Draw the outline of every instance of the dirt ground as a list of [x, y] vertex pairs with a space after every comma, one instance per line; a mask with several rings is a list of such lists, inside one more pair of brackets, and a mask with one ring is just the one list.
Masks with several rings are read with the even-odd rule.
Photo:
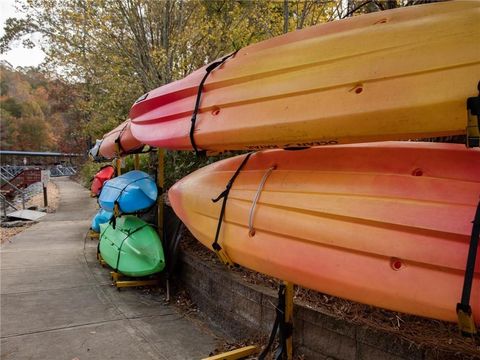
[[[47, 213], [53, 213], [58, 208], [59, 200], [59, 192], [57, 187], [54, 182], [50, 181], [47, 187], [47, 194], [48, 202]], [[35, 195], [27, 202], [26, 207], [36, 206], [40, 208], [44, 208], [43, 193], [40, 193]]]
[[[51, 213], [55, 212], [58, 207], [59, 201], [59, 192], [57, 187], [54, 182], [49, 182], [47, 189], [48, 205], [47, 209], [47, 213]], [[30, 222], [23, 225], [23, 226], [8, 228], [0, 227], [0, 243], [7, 241], [14, 236], [28, 228], [34, 224], [34, 222]], [[40, 193], [33, 196], [26, 204], [26, 208], [36, 206], [39, 208], [44, 208], [43, 193]]]

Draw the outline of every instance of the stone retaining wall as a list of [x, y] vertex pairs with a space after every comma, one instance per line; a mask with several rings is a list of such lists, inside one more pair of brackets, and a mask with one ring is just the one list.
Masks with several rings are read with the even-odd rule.
[[[242, 340], [259, 335], [269, 335], [275, 316], [274, 306], [277, 302], [277, 294], [273, 290], [247, 283], [237, 274], [227, 270], [224, 266], [203, 262], [191, 254], [183, 253], [181, 257], [181, 280], [192, 300], [208, 318], [212, 325], [217, 326], [234, 338]], [[457, 358], [450, 354], [442, 353], [432, 349], [421, 349], [391, 334], [339, 320], [329, 315], [308, 308], [296, 303], [294, 309], [294, 346], [297, 353], [304, 354], [306, 359], [371, 360], [387, 360], [420, 359], [424, 360]]]

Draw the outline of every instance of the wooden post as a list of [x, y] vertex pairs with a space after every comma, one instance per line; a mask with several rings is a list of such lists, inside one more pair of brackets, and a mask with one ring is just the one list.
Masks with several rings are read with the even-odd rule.
[[45, 186], [43, 186], [43, 193], [44, 207], [48, 207], [48, 202], [47, 187]]
[[134, 166], [135, 170], [139, 170], [140, 168], [140, 163], [139, 154], [134, 154]]
[[[48, 205], [48, 200], [47, 189], [50, 176], [50, 171], [48, 170], [42, 170], [41, 173], [41, 181], [43, 189], [43, 193], [44, 207], [47, 207]], [[22, 193], [22, 200], [24, 203], [24, 193]], [[25, 208], [25, 204], [23, 204], [23, 208]]]
[[[293, 330], [293, 300], [294, 294], [293, 283], [285, 281], [285, 321], [289, 326], [289, 328]], [[287, 360], [293, 360], [293, 336], [292, 338], [293, 331], [290, 331], [288, 336], [286, 340], [286, 344]]]
[[115, 162], [116, 164], [117, 176], [120, 176], [121, 174], [121, 168], [122, 160], [119, 156], [118, 158], [116, 158]]

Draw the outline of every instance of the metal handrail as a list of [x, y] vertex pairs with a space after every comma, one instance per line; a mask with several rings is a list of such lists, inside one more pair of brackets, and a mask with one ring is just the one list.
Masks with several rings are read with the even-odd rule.
[[4, 181], [12, 187], [21, 194], [22, 198], [22, 209], [25, 209], [25, 205], [26, 201], [25, 196], [25, 191], [19, 188], [8, 180], [3, 174], [0, 174], [0, 177], [2, 181]]
[[[23, 171], [29, 169], [38, 169], [38, 166], [23, 166], [13, 165], [11, 166], [0, 166], [0, 174], [3, 174], [8, 180], [12, 180], [15, 176], [19, 175]], [[76, 174], [76, 168], [73, 166], [53, 166], [49, 168], [52, 177], [61, 176], [70, 176]]]
[[52, 177], [59, 176], [69, 176], [74, 175], [76, 174], [76, 170], [74, 167], [68, 166], [64, 166], [60, 167], [54, 167], [50, 168], [50, 173]]
[[13, 208], [14, 210], [18, 210], [13, 204], [9, 202], [3, 194], [0, 194], [0, 199], [3, 204], [2, 209], [3, 209], [4, 217], [8, 216], [7, 215], [7, 207], [9, 206]]
[[0, 174], [4, 174], [4, 176], [6, 175], [10, 180], [12, 179], [26, 169], [32, 168], [30, 166], [26, 166], [22, 165], [21, 166], [17, 165], [11, 165], [7, 166], [3, 165], [4, 166], [0, 166]]

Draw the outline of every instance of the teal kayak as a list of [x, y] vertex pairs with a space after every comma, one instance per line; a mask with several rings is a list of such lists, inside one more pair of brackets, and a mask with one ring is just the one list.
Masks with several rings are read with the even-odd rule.
[[134, 216], [128, 215], [116, 219], [115, 229], [112, 223], [108, 223], [100, 224], [100, 237], [99, 250], [102, 257], [108, 265], [118, 272], [128, 276], [138, 277], [150, 275], [160, 272], [165, 268], [165, 259], [162, 245], [157, 231], [151, 226], [144, 221]]

